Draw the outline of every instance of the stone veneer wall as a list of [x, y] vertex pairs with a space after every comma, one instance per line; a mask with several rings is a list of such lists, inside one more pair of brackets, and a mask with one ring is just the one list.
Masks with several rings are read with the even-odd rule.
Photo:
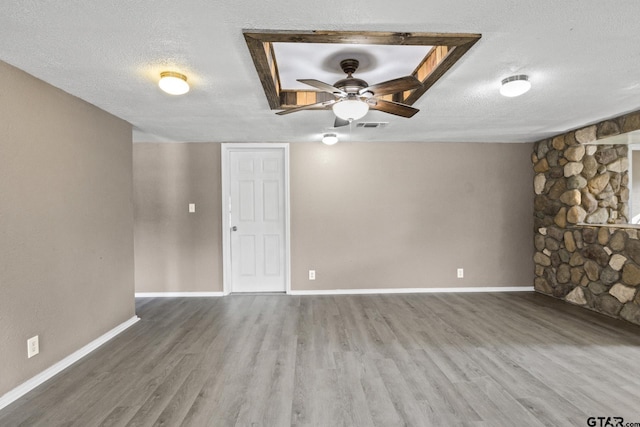
[[[534, 288], [538, 291], [605, 314], [640, 324], [640, 244], [638, 230], [608, 223], [626, 224], [629, 213], [629, 168], [628, 149], [627, 145], [591, 145], [603, 138], [640, 129], [640, 111], [536, 142], [532, 158], [534, 172], [534, 241], [536, 252], [534, 256], [535, 272]], [[583, 223], [604, 225], [592, 226]]]

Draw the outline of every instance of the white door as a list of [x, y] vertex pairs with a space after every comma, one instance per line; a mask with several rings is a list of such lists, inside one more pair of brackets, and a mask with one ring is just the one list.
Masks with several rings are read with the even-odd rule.
[[230, 291], [235, 292], [286, 292], [287, 263], [286, 222], [285, 150], [281, 148], [236, 148], [228, 150], [228, 161], [227, 170], [229, 174], [228, 185], [229, 208], [228, 220], [230, 267]]

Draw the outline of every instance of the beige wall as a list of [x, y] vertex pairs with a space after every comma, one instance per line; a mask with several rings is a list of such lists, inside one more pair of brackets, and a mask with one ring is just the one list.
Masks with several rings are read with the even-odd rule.
[[[533, 279], [532, 244], [533, 233], [530, 158], [532, 144], [469, 144], [343, 143], [330, 147], [320, 144], [301, 143], [290, 145], [291, 164], [292, 290], [379, 288], [503, 286], [529, 286]], [[187, 291], [222, 291], [221, 265], [220, 144], [134, 144], [134, 170], [136, 213], [136, 288], [138, 292]], [[196, 215], [186, 212], [189, 201], [197, 204]], [[465, 268], [465, 279], [455, 279], [457, 267]], [[308, 281], [308, 269], [316, 269], [318, 280]]]
[[[0, 219], [0, 385], [0, 396], [122, 323], [134, 316], [131, 128], [129, 124], [0, 61]], [[40, 335], [40, 355], [27, 360], [27, 338]]]
[[[205, 144], [135, 143], [134, 147], [135, 263], [136, 292], [222, 292], [221, 187], [220, 158], [220, 144]], [[188, 213], [188, 203], [196, 203], [196, 213]]]
[[[532, 250], [531, 242], [533, 234], [531, 191], [532, 174], [528, 167], [532, 145], [524, 144], [343, 143], [330, 147], [319, 144], [298, 144], [291, 147], [292, 288], [299, 290], [322, 289], [501, 286], [529, 286], [533, 277]], [[456, 279], [457, 267], [465, 268], [465, 279]], [[316, 281], [308, 281], [308, 269], [316, 269]]]

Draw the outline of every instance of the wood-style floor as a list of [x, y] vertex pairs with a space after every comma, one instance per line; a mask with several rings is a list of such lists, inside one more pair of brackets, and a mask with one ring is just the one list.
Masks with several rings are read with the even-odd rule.
[[640, 329], [532, 292], [496, 294], [451, 294], [332, 296], [237, 295], [221, 298], [138, 299], [136, 309], [141, 321], [81, 361], [0, 412], [0, 426], [385, 426], [586, 426], [588, 417], [624, 417], [625, 422], [640, 422]]

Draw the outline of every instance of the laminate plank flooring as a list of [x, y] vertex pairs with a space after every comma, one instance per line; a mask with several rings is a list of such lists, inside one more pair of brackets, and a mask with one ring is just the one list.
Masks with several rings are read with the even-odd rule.
[[640, 423], [640, 328], [535, 293], [472, 293], [339, 296], [237, 295], [220, 298], [145, 298], [135, 301], [140, 322], [0, 412], [0, 426], [196, 426], [474, 426], [586, 426], [588, 417], [624, 416], [625, 422]]

